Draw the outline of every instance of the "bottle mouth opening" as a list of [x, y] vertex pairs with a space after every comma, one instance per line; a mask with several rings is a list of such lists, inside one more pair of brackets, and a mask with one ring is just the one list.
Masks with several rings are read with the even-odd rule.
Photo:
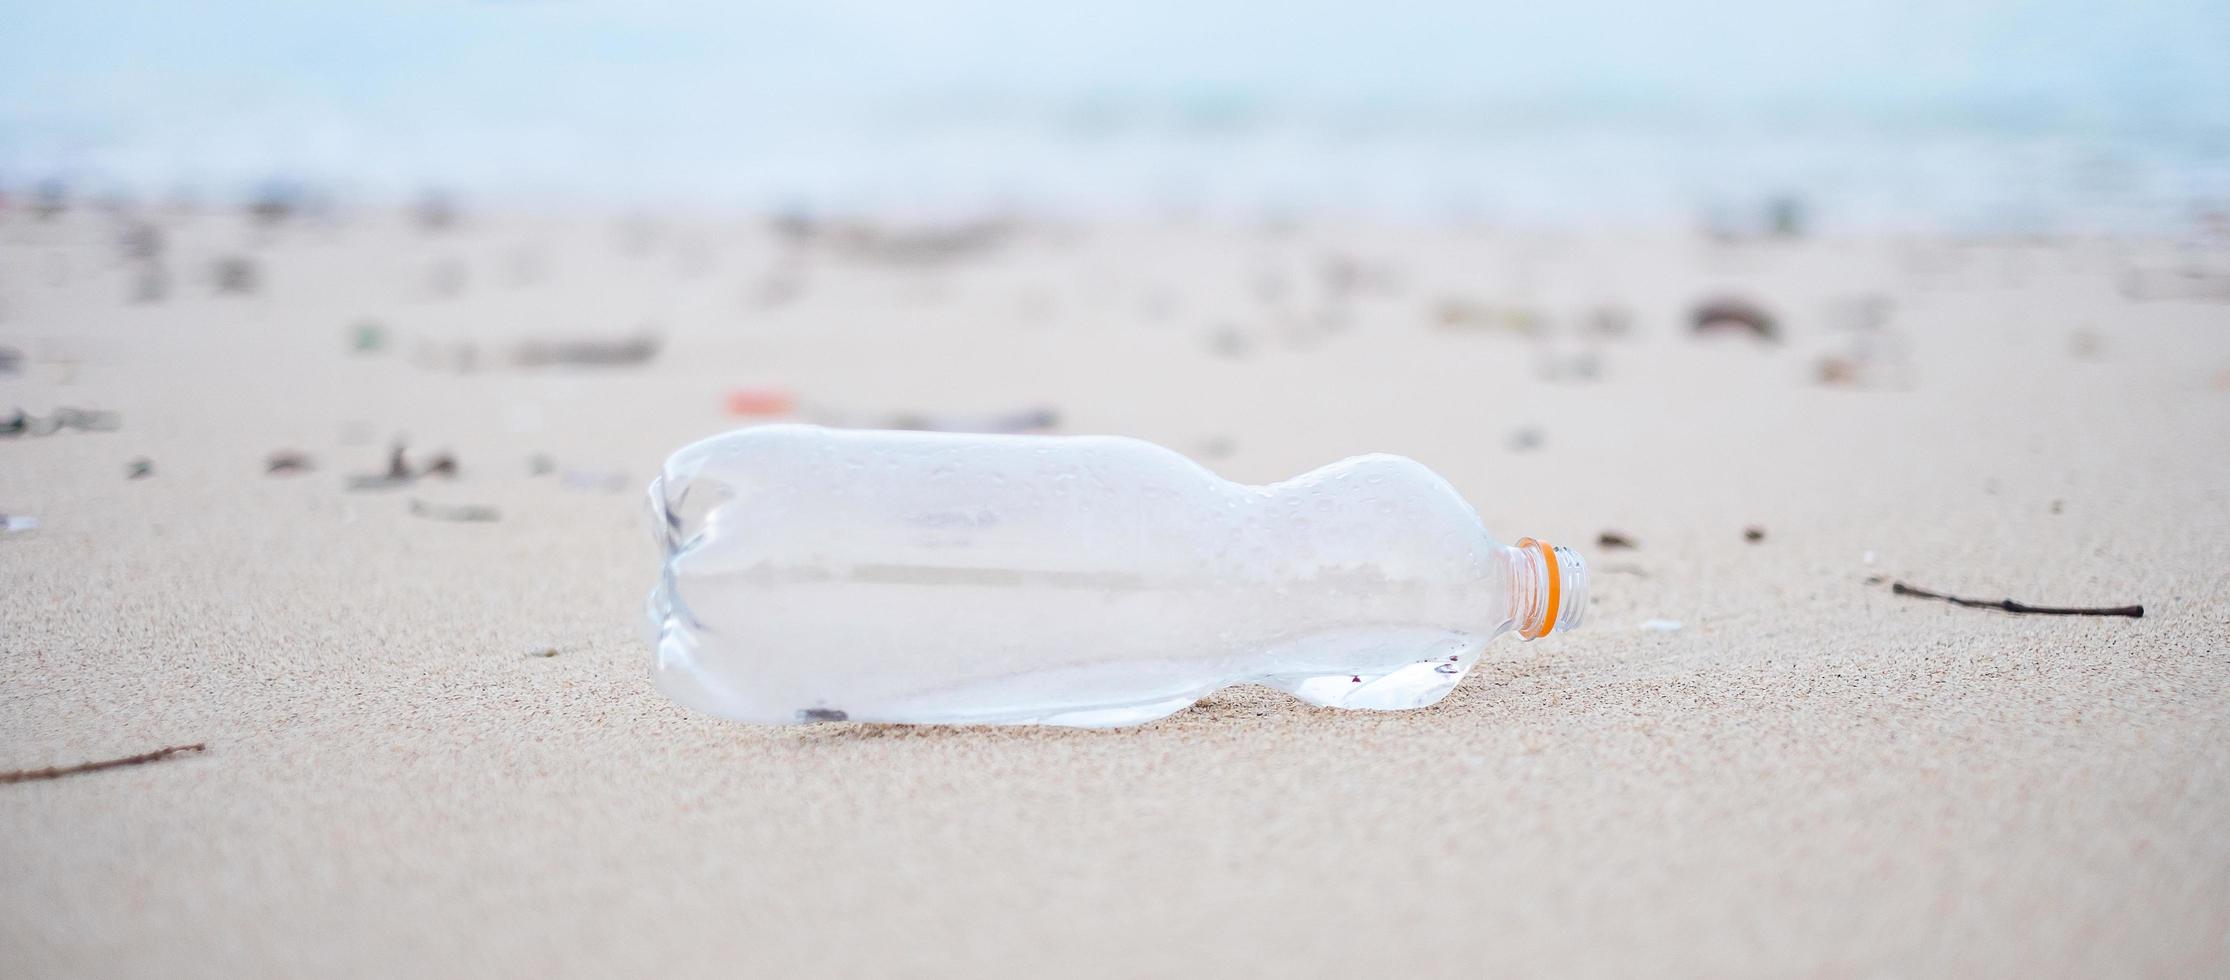
[[1521, 560], [1532, 573], [1532, 587], [1520, 607], [1520, 636], [1531, 640], [1580, 626], [1586, 608], [1588, 587], [1585, 563], [1578, 553], [1569, 548], [1556, 546], [1529, 537], [1519, 541], [1516, 546], [1523, 556]]

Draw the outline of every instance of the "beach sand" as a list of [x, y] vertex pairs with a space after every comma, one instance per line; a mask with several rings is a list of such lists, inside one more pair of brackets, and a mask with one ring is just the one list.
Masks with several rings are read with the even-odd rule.
[[[313, 215], [260, 231], [227, 214], [165, 219], [166, 299], [128, 303], [139, 274], [98, 214], [39, 221], [0, 216], [0, 343], [24, 354], [0, 407], [114, 409], [119, 429], [0, 439], [0, 513], [36, 517], [37, 529], [0, 535], [0, 769], [68, 764], [199, 742], [208, 750], [134, 767], [0, 786], [0, 959], [8, 976], [1526, 975], [2219, 975], [2230, 968], [2230, 305], [2127, 296], [2130, 270], [2173, 270], [2194, 256], [2170, 242], [1877, 239], [1716, 243], [1693, 237], [1351, 224], [1027, 223], [962, 254], [787, 243], [761, 220], [476, 215], [432, 233], [395, 214]], [[1125, 433], [1173, 446], [1235, 480], [1266, 483], [1362, 451], [1408, 454], [1448, 477], [1497, 534], [1576, 545], [1593, 565], [1585, 626], [1531, 644], [1506, 635], [1458, 690], [1434, 709], [1378, 714], [1313, 709], [1261, 688], [1230, 688], [1165, 721], [1127, 730], [742, 726], [684, 713], [650, 688], [639, 616], [656, 567], [640, 492], [667, 452], [735, 425], [724, 399], [740, 386], [787, 387], [811, 416], [1056, 408], [1062, 432]], [[521, 339], [639, 333], [665, 340], [647, 365], [522, 368], [505, 359]], [[1745, 296], [1777, 315], [1782, 342], [1692, 335], [1688, 311], [1713, 295]], [[1893, 580], [1990, 600], [2146, 607], [2143, 619], [2012, 615], [1891, 594]], [[462, 473], [393, 491], [346, 492], [402, 436], [416, 459], [451, 450]], [[410, 500], [497, 507], [492, 524], [415, 517]], [[253, 292], [218, 292], [211, 263], [236, 254], [255, 263]], [[1822, 384], [1821, 361], [1864, 349], [1858, 384]], [[266, 475], [275, 450], [308, 453], [313, 472]], [[367, 322], [386, 349], [351, 350]], [[1598, 549], [1608, 529], [1640, 547]]]

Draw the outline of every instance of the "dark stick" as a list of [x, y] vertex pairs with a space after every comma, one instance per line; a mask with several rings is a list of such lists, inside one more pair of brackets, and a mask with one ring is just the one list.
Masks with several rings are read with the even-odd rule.
[[172, 746], [134, 756], [84, 763], [63, 767], [20, 770], [0, 773], [0, 784], [55, 779], [70, 775], [158, 761], [180, 753], [205, 751], [205, 742], [188, 745]]
[[1993, 608], [2016, 614], [2103, 616], [2118, 616], [2141, 618], [2145, 613], [2142, 605], [2091, 608], [2031, 606], [2009, 599], [1993, 601], [1978, 600], [1949, 595], [1909, 586], [1901, 582], [1893, 583], [1893, 594], [1941, 600], [1958, 606], [1974, 608]]

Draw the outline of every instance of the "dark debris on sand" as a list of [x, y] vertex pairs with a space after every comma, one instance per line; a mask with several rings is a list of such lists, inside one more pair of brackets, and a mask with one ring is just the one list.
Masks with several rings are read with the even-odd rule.
[[1779, 325], [1773, 314], [1757, 303], [1740, 297], [1716, 297], [1698, 304], [1691, 316], [1692, 330], [1698, 334], [1731, 333], [1746, 332], [1758, 338], [1771, 341], [1779, 341]]
[[2111, 607], [2065, 607], [2035, 606], [2009, 599], [1991, 600], [1979, 600], [1961, 597], [1910, 586], [1902, 582], [1892, 583], [1892, 594], [1919, 598], [1938, 600], [1961, 607], [1998, 609], [2008, 613], [2065, 616], [2089, 616], [2143, 618], [2145, 608], [2140, 604]]

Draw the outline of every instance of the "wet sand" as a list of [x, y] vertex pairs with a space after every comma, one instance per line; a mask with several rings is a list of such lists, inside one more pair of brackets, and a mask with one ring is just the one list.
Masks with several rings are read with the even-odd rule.
[[[142, 273], [98, 215], [39, 221], [0, 216], [0, 344], [25, 356], [0, 382], [0, 410], [113, 409], [117, 430], [0, 438], [0, 513], [36, 517], [37, 529], [0, 534], [0, 769], [49, 767], [206, 742], [161, 762], [0, 786], [0, 954], [19, 976], [1309, 974], [2215, 974], [2230, 960], [2230, 305], [2129, 296], [2128, 282], [2192, 259], [2169, 242], [1955, 242], [1915, 238], [1716, 244], [1691, 237], [1345, 225], [1027, 224], [999, 235], [787, 241], [763, 221], [489, 217], [430, 233], [393, 214], [295, 220], [262, 232], [221, 214], [166, 224], [162, 301], [130, 303]], [[1366, 450], [1410, 454], [1452, 480], [1498, 534], [1578, 545], [1594, 566], [1585, 627], [1529, 644], [1506, 636], [1447, 701], [1417, 713], [1340, 713], [1239, 687], [1159, 723], [1121, 731], [740, 726], [686, 714], [650, 689], [637, 619], [655, 567], [639, 492], [668, 451], [729, 426], [733, 389], [784, 387], [816, 418], [1056, 409], [1061, 432], [1117, 432], [1165, 443], [1236, 479], [1263, 483]], [[658, 337], [644, 364], [514, 366], [521, 341]], [[2012, 615], [1891, 594], [1891, 581], [1982, 599], [2146, 608], [2143, 619]], [[1772, 312], [1781, 341], [1692, 335], [1690, 309], [1729, 294]], [[349, 476], [383, 471], [398, 436], [414, 462], [453, 452], [456, 477], [351, 493]], [[219, 260], [249, 259], [247, 291], [220, 292]], [[493, 507], [497, 521], [429, 520], [445, 506]], [[307, 455], [309, 472], [267, 474], [278, 450]]]

